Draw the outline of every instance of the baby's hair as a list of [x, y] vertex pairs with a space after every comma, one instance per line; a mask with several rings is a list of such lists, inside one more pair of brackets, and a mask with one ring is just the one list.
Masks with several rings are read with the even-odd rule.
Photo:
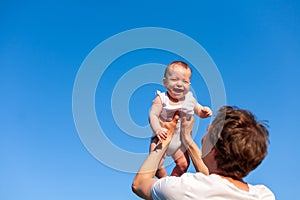
[[191, 71], [192, 74], [192, 71], [190, 67], [189, 68], [188, 64], [182, 61], [174, 61], [170, 63], [166, 68], [164, 73], [164, 77], [167, 77], [167, 75], [169, 71], [169, 69], [174, 68], [177, 66], [184, 67], [182, 68], [187, 69]]

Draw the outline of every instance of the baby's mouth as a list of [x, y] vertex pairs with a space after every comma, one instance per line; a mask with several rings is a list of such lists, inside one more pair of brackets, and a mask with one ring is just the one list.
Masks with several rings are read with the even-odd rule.
[[179, 93], [183, 92], [183, 89], [175, 88], [172, 90], [177, 93]]

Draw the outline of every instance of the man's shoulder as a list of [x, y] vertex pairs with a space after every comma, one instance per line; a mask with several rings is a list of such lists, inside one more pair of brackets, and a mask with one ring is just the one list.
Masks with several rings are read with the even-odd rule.
[[173, 176], [169, 176], [162, 178], [157, 181], [158, 184], [169, 184], [167, 185], [174, 184], [193, 184], [200, 181], [202, 182], [204, 181], [208, 181], [212, 179], [208, 176], [204, 174], [199, 172], [200, 173], [195, 173], [187, 172], [188, 173], [184, 173], [182, 176], [178, 177]]
[[275, 196], [274, 194], [267, 186], [259, 184], [260, 185], [250, 185], [250, 191], [253, 192], [257, 193], [260, 197], [261, 195], [261, 199], [275, 200]]

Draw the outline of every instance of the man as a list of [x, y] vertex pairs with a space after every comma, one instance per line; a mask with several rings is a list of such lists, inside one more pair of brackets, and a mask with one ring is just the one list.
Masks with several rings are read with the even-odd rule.
[[[145, 199], [199, 199], [197, 200], [205, 199], [256, 200], [256, 199], [271, 200], [275, 199], [274, 195], [266, 186], [260, 185], [253, 185], [245, 183], [242, 179], [246, 176], [260, 164], [267, 154], [268, 140], [269, 133], [265, 126], [256, 120], [253, 114], [249, 111], [240, 109], [236, 107], [225, 106], [220, 109], [218, 114], [208, 129], [206, 135], [202, 138], [203, 154], [203, 160], [201, 157], [201, 151], [192, 139], [191, 134], [193, 118], [189, 121], [182, 115], [182, 128], [181, 137], [182, 141], [185, 145], [195, 167], [197, 173], [186, 173], [179, 177], [167, 177], [160, 179], [155, 179], [154, 176], [159, 163], [171, 140], [177, 120], [179, 116], [175, 115], [172, 121], [163, 124], [168, 130], [168, 135], [166, 139], [157, 145], [156, 149], [150, 154], [141, 167], [135, 177], [132, 186], [133, 191], [139, 196]], [[197, 171], [205, 171], [202, 169], [208, 169], [209, 176]]]

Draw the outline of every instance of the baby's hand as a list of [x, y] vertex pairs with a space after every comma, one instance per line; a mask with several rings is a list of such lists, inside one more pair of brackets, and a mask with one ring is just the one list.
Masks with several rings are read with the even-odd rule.
[[164, 128], [160, 129], [160, 130], [156, 132], [156, 136], [158, 137], [159, 141], [161, 141], [161, 142], [167, 138], [167, 133], [168, 129]]
[[212, 110], [208, 107], [204, 106], [201, 111], [201, 116], [202, 118], [206, 118], [212, 116]]

